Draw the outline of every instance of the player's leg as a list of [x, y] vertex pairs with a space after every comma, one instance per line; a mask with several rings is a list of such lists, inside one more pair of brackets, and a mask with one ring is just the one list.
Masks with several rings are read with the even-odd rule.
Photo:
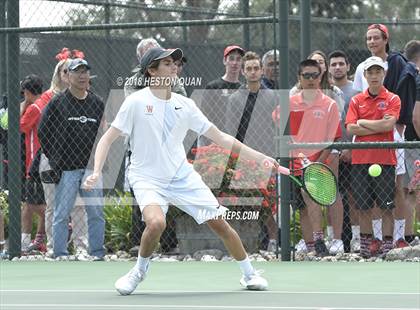
[[150, 259], [153, 252], [157, 246], [163, 231], [166, 227], [166, 214], [168, 210], [168, 204], [166, 198], [159, 194], [157, 188], [151, 189], [152, 185], [147, 182], [137, 181], [132, 187], [137, 202], [142, 213], [143, 220], [147, 224], [141, 237], [137, 263], [130, 271], [115, 282], [115, 289], [122, 295], [129, 295], [135, 290], [139, 283], [144, 280], [149, 269]]
[[202, 224], [206, 222], [210, 228], [220, 237], [229, 252], [238, 262], [243, 274], [240, 283], [248, 289], [253, 290], [263, 290], [267, 288], [268, 284], [266, 280], [260, 276], [258, 272], [253, 268], [250, 262], [241, 240], [236, 232], [225, 220], [220, 218], [228, 209], [223, 206], [221, 206], [211, 191], [197, 173], [193, 173], [188, 180], [179, 182], [181, 184], [174, 184], [174, 188], [167, 193], [171, 203], [194, 218], [198, 224]]
[[139, 253], [136, 265], [125, 275], [117, 280], [115, 283], [116, 290], [122, 295], [129, 295], [135, 290], [139, 283], [143, 281], [145, 278], [149, 268], [150, 260], [152, 254], [158, 244], [160, 237], [166, 226], [165, 218], [165, 214], [162, 210], [161, 206], [157, 203], [150, 203], [142, 208], [142, 212], [143, 218], [146, 223], [146, 227], [142, 235], [140, 244]]
[[383, 255], [393, 248], [393, 238], [392, 236], [393, 232], [394, 216], [393, 218], [394, 201], [395, 197], [394, 193], [395, 187], [395, 167], [390, 165], [382, 165], [382, 172], [379, 176], [374, 179], [376, 185], [374, 191], [376, 194], [376, 202], [379, 209], [380, 207], [383, 223], [383, 233], [384, 237], [383, 248]]
[[267, 281], [259, 275], [259, 274], [253, 267], [250, 262], [241, 240], [237, 232], [223, 219], [220, 218], [207, 221], [207, 225], [220, 237], [231, 256], [238, 262], [243, 275], [240, 283], [248, 289], [253, 290], [263, 290], [267, 289], [268, 285]]
[[368, 174], [368, 165], [362, 164], [352, 165], [352, 171], [351, 186], [355, 203], [355, 207], [359, 210], [360, 236], [360, 253], [362, 257], [370, 257], [370, 247], [373, 241], [372, 238], [372, 218], [374, 202], [374, 196], [372, 184], [372, 178]]

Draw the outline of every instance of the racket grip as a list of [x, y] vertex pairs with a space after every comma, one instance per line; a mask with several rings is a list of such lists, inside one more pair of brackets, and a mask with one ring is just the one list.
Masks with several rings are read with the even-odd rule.
[[277, 169], [280, 174], [286, 175], [290, 175], [290, 171], [289, 169], [282, 166], [279, 166], [278, 169]]

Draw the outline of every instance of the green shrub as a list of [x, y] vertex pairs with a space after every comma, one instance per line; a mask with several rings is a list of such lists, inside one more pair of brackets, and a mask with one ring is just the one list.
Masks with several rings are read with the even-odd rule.
[[131, 218], [132, 212], [132, 198], [130, 193], [117, 191], [115, 195], [106, 197], [105, 202], [104, 213], [106, 222], [105, 231], [105, 244], [108, 250], [112, 252], [115, 252], [119, 250], [123, 250], [127, 251], [130, 247], [130, 236], [132, 224]]

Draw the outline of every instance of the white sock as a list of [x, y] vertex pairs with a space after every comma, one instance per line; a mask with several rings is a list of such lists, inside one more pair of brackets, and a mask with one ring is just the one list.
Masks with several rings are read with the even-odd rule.
[[24, 249], [28, 248], [31, 242], [31, 234], [23, 233], [21, 235], [21, 248]]
[[136, 266], [140, 272], [145, 273], [148, 271], [150, 260], [150, 256], [145, 258], [139, 255], [138, 258], [136, 265]]
[[378, 239], [382, 241], [383, 240], [382, 231], [382, 219], [375, 219], [377, 220], [372, 220], [372, 227], [374, 238]]
[[243, 275], [248, 276], [253, 275], [255, 272], [255, 270], [251, 264], [251, 263], [248, 257], [245, 258], [245, 259], [241, 261], [237, 261], [239, 264], [241, 270], [243, 274]]
[[395, 242], [400, 239], [404, 239], [405, 229], [405, 219], [395, 219], [394, 221], [394, 225], [393, 238], [394, 242]]
[[327, 237], [329, 240], [333, 240], [334, 238], [334, 236], [333, 227], [329, 225], [327, 227]]
[[352, 239], [360, 239], [360, 226], [358, 225], [353, 225], [351, 226], [352, 234]]

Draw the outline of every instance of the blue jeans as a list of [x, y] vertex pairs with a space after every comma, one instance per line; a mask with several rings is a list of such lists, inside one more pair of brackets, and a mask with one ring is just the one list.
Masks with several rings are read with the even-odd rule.
[[[74, 206], [78, 193], [83, 200], [87, 214], [88, 230], [89, 255], [101, 257], [105, 256], [104, 242], [105, 222], [103, 208], [104, 204], [103, 201], [102, 182], [98, 182], [96, 188], [91, 191], [86, 191], [80, 187], [85, 177], [85, 169], [77, 169], [79, 170], [63, 171], [60, 181], [56, 186], [55, 191], [55, 202], [53, 222], [53, 237], [54, 243], [53, 248], [55, 257], [59, 256], [68, 255], [67, 245], [68, 235], [68, 226], [70, 213]], [[87, 170], [86, 176], [90, 174]], [[77, 222], [78, 219], [72, 219]]]

